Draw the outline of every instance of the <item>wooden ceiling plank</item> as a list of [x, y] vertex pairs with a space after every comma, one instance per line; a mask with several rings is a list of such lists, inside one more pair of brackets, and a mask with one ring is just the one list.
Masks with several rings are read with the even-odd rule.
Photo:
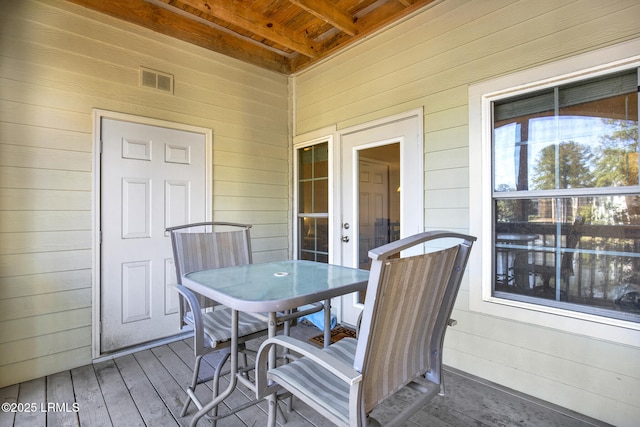
[[206, 25], [189, 19], [143, 0], [114, 0], [110, 1], [96, 0], [67, 0], [73, 3], [146, 28], [151, 30], [234, 58], [267, 69], [285, 74], [290, 74], [290, 60], [270, 50], [248, 42]]
[[[294, 32], [281, 25], [277, 22], [265, 18], [261, 15], [244, 6], [223, 0], [180, 0], [180, 3], [187, 5], [206, 14], [242, 28], [304, 55], [314, 59], [318, 54], [319, 46], [311, 40], [307, 39], [302, 35]], [[170, 0], [160, 0], [166, 3], [174, 3]]]
[[336, 8], [333, 4], [326, 0], [289, 0], [293, 3], [342, 31], [350, 36], [354, 36], [359, 32], [352, 16], [345, 12]]
[[[360, 32], [354, 37], [350, 37], [343, 33], [339, 33], [325, 42], [322, 47], [323, 58], [333, 54], [384, 27], [403, 18], [432, 3], [437, 0], [414, 0], [411, 6], [404, 8], [397, 2], [387, 2], [383, 4], [358, 20], [358, 25]], [[290, 64], [292, 73], [298, 72], [314, 64], [318, 60], [311, 60], [308, 58], [300, 56], [292, 58]]]

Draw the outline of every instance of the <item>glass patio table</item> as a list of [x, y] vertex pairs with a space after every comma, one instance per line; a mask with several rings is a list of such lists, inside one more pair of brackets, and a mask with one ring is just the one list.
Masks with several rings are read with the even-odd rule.
[[[330, 325], [330, 299], [366, 289], [369, 271], [303, 260], [273, 262], [192, 272], [183, 277], [183, 285], [195, 292], [214, 300], [232, 309], [231, 371], [229, 387], [196, 413], [190, 425], [194, 427], [203, 416], [232, 393], [237, 383], [238, 378], [245, 382], [238, 372], [237, 342], [238, 336], [237, 330], [238, 312], [268, 313], [268, 337], [276, 336], [278, 324], [290, 319], [291, 315], [283, 314], [302, 306], [322, 301], [324, 305], [324, 325]], [[276, 396], [269, 396], [269, 420], [276, 418]], [[324, 340], [325, 346], [330, 344], [330, 327], [324, 327]], [[275, 351], [270, 356], [270, 366], [275, 366]]]

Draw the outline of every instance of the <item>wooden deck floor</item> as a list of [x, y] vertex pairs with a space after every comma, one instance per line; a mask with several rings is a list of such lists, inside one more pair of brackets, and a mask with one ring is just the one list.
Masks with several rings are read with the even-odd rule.
[[[0, 389], [0, 401], [17, 404], [19, 412], [0, 411], [0, 426], [80, 426], [85, 427], [108, 426], [169, 426], [188, 425], [195, 409], [192, 404], [186, 417], [180, 418], [179, 413], [185, 397], [185, 387], [190, 382], [193, 357], [190, 340], [182, 340], [152, 348]], [[406, 426], [536, 426], [579, 426], [606, 425], [541, 401], [508, 391], [452, 370], [445, 372], [446, 396], [438, 396], [410, 419]], [[218, 426], [260, 426], [266, 424], [266, 406], [262, 404], [249, 408], [218, 422]], [[296, 401], [293, 412], [288, 414], [288, 427], [326, 426], [328, 422], [300, 401]], [[384, 426], [384, 421], [410, 400], [412, 391], [402, 390], [374, 411], [375, 416]], [[240, 388], [225, 402], [232, 406], [245, 402], [251, 397], [249, 389]], [[297, 334], [304, 336], [318, 331], [308, 326], [297, 326]], [[210, 398], [210, 390], [205, 384], [198, 387], [203, 400]], [[199, 426], [211, 425], [209, 421], [201, 420]]]

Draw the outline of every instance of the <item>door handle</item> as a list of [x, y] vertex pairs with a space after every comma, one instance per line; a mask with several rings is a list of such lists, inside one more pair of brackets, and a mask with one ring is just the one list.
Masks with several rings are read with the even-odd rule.
[[342, 242], [346, 243], [349, 242], [350, 238], [349, 240], [349, 236], [342, 236], [341, 238]]

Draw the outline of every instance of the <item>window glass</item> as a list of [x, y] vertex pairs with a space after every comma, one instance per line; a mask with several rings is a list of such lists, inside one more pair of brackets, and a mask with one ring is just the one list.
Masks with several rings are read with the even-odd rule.
[[328, 263], [328, 187], [329, 183], [328, 176], [328, 143], [325, 142], [297, 150], [298, 162], [298, 183], [297, 187], [298, 195], [298, 258]]
[[638, 173], [638, 124], [637, 69], [626, 72], [577, 82], [493, 102], [494, 296], [522, 300], [605, 316], [640, 322], [640, 189]]

